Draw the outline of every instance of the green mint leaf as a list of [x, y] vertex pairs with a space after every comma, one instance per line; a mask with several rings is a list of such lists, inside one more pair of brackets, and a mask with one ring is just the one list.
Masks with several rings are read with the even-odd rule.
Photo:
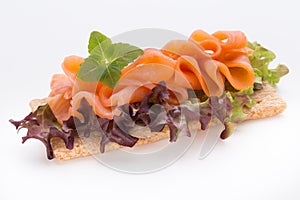
[[98, 62], [102, 64], [107, 64], [111, 63], [108, 59], [107, 52], [106, 54], [107, 49], [109, 49], [112, 45], [111, 40], [106, 40], [104, 41], [98, 45], [91, 51], [90, 55], [92, 55], [98, 58]]
[[255, 76], [255, 83], [257, 83], [261, 84], [264, 80], [268, 81], [271, 85], [275, 85], [279, 82], [281, 77], [287, 74], [289, 70], [288, 69], [285, 65], [279, 65], [277, 68], [273, 69], [269, 69], [269, 65], [276, 57], [276, 55], [271, 51], [265, 48], [256, 42], [252, 43], [248, 42], [248, 47], [252, 49], [253, 53], [248, 55], [249, 59], [254, 70]]
[[81, 65], [77, 73], [77, 77], [84, 81], [89, 82], [97, 82], [100, 80], [101, 76], [105, 70], [105, 65], [101, 63], [100, 58], [99, 56], [94, 55], [90, 55], [89, 57], [85, 59], [83, 63]]
[[107, 49], [106, 54], [107, 58], [109, 58], [110, 62], [115, 64], [123, 68], [133, 61], [133, 60], [139, 56], [143, 53], [143, 50], [142, 50], [137, 47], [124, 43], [116, 43], [112, 45]]
[[93, 31], [90, 35], [88, 47], [88, 52], [91, 53], [93, 49], [103, 42], [103, 41], [107, 41], [106, 40], [111, 43], [111, 41], [108, 37], [101, 33], [96, 31]]
[[102, 34], [98, 32], [92, 32], [89, 42], [89, 50], [90, 56], [84, 60], [76, 76], [84, 81], [89, 82], [96, 82], [100, 81], [110, 88], [114, 88], [119, 81], [122, 69], [143, 53], [143, 51], [137, 47], [124, 43], [116, 43], [112, 44], [111, 40]]
[[121, 70], [119, 66], [117, 65], [111, 65], [105, 69], [100, 79], [100, 81], [110, 88], [114, 88], [117, 84], [120, 78], [121, 74]]

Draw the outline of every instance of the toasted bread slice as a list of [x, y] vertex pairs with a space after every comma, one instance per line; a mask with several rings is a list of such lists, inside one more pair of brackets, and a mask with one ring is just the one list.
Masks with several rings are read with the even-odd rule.
[[[277, 115], [283, 112], [286, 108], [286, 104], [284, 100], [276, 93], [276, 89], [268, 84], [264, 84], [263, 89], [256, 91], [252, 96], [256, 101], [256, 105], [249, 109], [243, 109], [247, 116], [244, 120], [257, 119], [269, 117]], [[93, 140], [93, 142], [89, 142], [84, 144], [80, 138], [76, 137], [74, 144], [74, 148], [71, 150], [66, 149], [64, 143], [61, 139], [57, 138], [53, 138], [51, 142], [54, 152], [55, 157], [60, 160], [66, 160], [74, 158], [88, 156], [92, 154], [100, 153], [99, 143], [100, 145], [100, 138]], [[135, 146], [142, 145], [155, 142], [159, 140], [169, 138], [169, 130], [166, 126], [161, 132], [153, 132], [147, 137], [141, 137], [135, 145]], [[121, 146], [112, 142], [106, 145], [105, 150], [108, 151], [116, 149], [121, 148]], [[192, 128], [200, 128], [199, 124]]]

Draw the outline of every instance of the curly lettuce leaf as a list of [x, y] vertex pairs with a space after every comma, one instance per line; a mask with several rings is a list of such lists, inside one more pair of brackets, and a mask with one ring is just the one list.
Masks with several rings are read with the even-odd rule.
[[81, 113], [84, 119], [83, 122], [76, 120], [76, 127], [78, 135], [81, 137], [83, 136], [87, 138], [92, 135], [101, 138], [100, 144], [100, 152], [103, 153], [105, 152], [105, 145], [110, 142], [114, 142], [120, 145], [124, 146], [133, 147], [138, 140], [138, 138], [132, 136], [119, 127], [117, 121], [118, 116], [115, 116], [113, 120], [98, 117], [94, 112], [92, 107], [84, 97], [81, 101], [80, 106], [77, 112]]
[[232, 122], [234, 123], [242, 121], [247, 115], [243, 110], [245, 107], [250, 108], [256, 104], [255, 100], [250, 95], [254, 93], [254, 86], [253, 86], [246, 89], [236, 92], [229, 92], [229, 90], [226, 94], [231, 103], [232, 107], [231, 114], [229, 118], [227, 120], [228, 122]]
[[254, 51], [252, 53], [248, 55], [249, 59], [254, 70], [255, 76], [255, 83], [262, 84], [262, 82], [266, 80], [267, 81], [273, 86], [277, 84], [280, 80], [281, 77], [285, 75], [289, 72], [289, 70], [286, 65], [280, 64], [275, 68], [273, 69], [269, 69], [269, 65], [276, 57], [276, 55], [271, 51], [265, 48], [256, 42], [250, 43], [252, 42], [248, 42], [248, 47]]
[[192, 136], [188, 126], [188, 122], [196, 120], [200, 122], [202, 130], [206, 130], [208, 127], [213, 117], [215, 117], [223, 123], [227, 123], [226, 120], [230, 115], [232, 107], [230, 100], [224, 95], [220, 97], [213, 96], [208, 98], [202, 102], [196, 97], [192, 97], [187, 101], [179, 105], [171, 105], [167, 102], [170, 97], [165, 81], [161, 81], [149, 92], [141, 102], [128, 104], [118, 107], [122, 114], [113, 120], [118, 120], [118, 124], [121, 124], [129, 130], [131, 128], [136, 124], [149, 127], [151, 131], [160, 131], [166, 125], [170, 130], [170, 142], [175, 142], [177, 139], [180, 132], [181, 135]]
[[236, 123], [241, 121], [248, 115], [243, 111], [245, 107], [250, 108], [256, 104], [255, 100], [251, 96], [254, 92], [256, 90], [262, 89], [262, 82], [266, 81], [273, 86], [279, 82], [281, 77], [285, 75], [289, 72], [288, 68], [284, 65], [280, 64], [274, 69], [269, 69], [270, 64], [277, 56], [271, 51], [265, 48], [256, 42], [252, 43], [248, 42], [248, 47], [254, 51], [248, 55], [250, 61], [255, 73], [255, 82], [253, 86], [243, 90], [239, 91], [233, 89], [231, 85], [227, 82], [226, 89], [227, 93], [226, 94], [232, 105], [231, 115], [227, 120], [230, 124], [228, 129], [234, 129]]
[[95, 115], [92, 108], [83, 97], [78, 111], [83, 117], [82, 121], [77, 118], [72, 116], [61, 125], [58, 122], [48, 104], [38, 107], [36, 111], [32, 112], [23, 119], [19, 121], [9, 120], [19, 131], [22, 127], [28, 129], [27, 135], [22, 138], [22, 143], [32, 138], [40, 140], [46, 147], [47, 155], [48, 159], [54, 159], [54, 154], [51, 142], [52, 137], [59, 137], [64, 141], [66, 148], [71, 150], [73, 149], [75, 136], [85, 137], [87, 138], [92, 135], [102, 138], [99, 145], [101, 154], [105, 151], [105, 145], [109, 142], [114, 142], [124, 146], [132, 147], [138, 140], [138, 138], [132, 136], [118, 127], [118, 125], [115, 120], [110, 120], [105, 118], [101, 118]]
[[94, 112], [91, 105], [83, 98], [77, 111], [82, 115], [82, 120], [76, 117], [71, 117], [60, 126], [48, 105], [40, 106], [35, 112], [31, 113], [22, 120], [18, 121], [10, 120], [11, 123], [15, 125], [17, 129], [24, 128], [28, 129], [27, 135], [23, 139], [23, 143], [30, 138], [34, 138], [43, 142], [46, 146], [48, 159], [53, 159], [54, 157], [51, 141], [52, 137], [59, 137], [65, 142], [66, 148], [73, 149], [74, 141], [74, 137], [83, 137], [87, 138], [94, 137], [100, 137], [100, 142], [99, 147], [102, 154], [105, 150], [105, 145], [110, 142], [118, 143], [119, 145], [131, 147], [135, 145], [139, 138], [133, 136], [129, 134], [131, 128], [137, 125], [143, 125], [149, 127], [152, 132], [161, 131], [164, 126], [168, 126], [170, 130], [170, 142], [176, 142], [179, 133], [188, 136], [192, 136], [188, 126], [188, 122], [196, 120], [200, 122], [202, 130], [206, 130], [213, 117], [215, 117], [225, 124], [226, 130], [220, 135], [224, 139], [224, 133], [231, 132], [230, 124], [225, 120], [231, 115], [232, 106], [229, 98], [225, 95], [218, 97], [208, 97], [206, 101], [200, 102], [198, 98], [192, 99], [180, 105], [170, 105], [168, 101], [170, 97], [166, 84], [163, 80], [153, 88], [145, 97], [141, 102], [122, 105], [118, 108], [122, 114], [114, 116], [113, 120], [97, 117]]
[[28, 131], [26, 136], [22, 137], [22, 143], [26, 142], [27, 140], [32, 138], [40, 140], [46, 147], [48, 159], [53, 159], [54, 157], [53, 149], [51, 144], [51, 140], [53, 137], [57, 137], [61, 138], [64, 142], [67, 149], [73, 149], [74, 141], [75, 130], [68, 128], [66, 123], [63, 130], [60, 125], [57, 121], [53, 113], [48, 105], [44, 105], [39, 107], [35, 112], [31, 113], [22, 120], [18, 121], [13, 120], [9, 120], [16, 128], [18, 130], [25, 127]]
[[228, 121], [233, 122], [238, 122], [244, 119], [244, 118], [248, 115], [243, 112], [243, 108], [246, 103], [248, 103], [248, 96], [246, 95], [235, 95], [231, 93], [227, 93], [227, 96], [230, 100], [232, 105], [232, 109], [230, 119], [229, 117]]

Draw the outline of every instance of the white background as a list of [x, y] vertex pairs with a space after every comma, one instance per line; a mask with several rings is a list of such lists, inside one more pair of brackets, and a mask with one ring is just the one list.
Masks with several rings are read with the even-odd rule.
[[[1, 96], [0, 111], [0, 155], [0, 200], [13, 199], [102, 199], [106, 198], [151, 199], [155, 198], [182, 199], [276, 199], [300, 199], [300, 156], [299, 109], [299, 62], [299, 48], [300, 22], [299, 7], [296, 0], [272, 1], [262, 1], [258, 0], [246, 1], [231, 0], [223, 1], [146, 1], [73, 1], [36, 1], [32, 0], [22, 1], [11, 0], [0, 2], [0, 87]], [[93, 30], [98, 30], [110, 36], [134, 29], [147, 27], [168, 29], [188, 35], [196, 29], [203, 29], [209, 32], [228, 29], [244, 31], [251, 41], [256, 40], [277, 53], [278, 57], [273, 65], [280, 62], [289, 65], [291, 73], [278, 85], [278, 91], [288, 104], [288, 108], [282, 115], [268, 119], [247, 122], [240, 125], [233, 136], [225, 141], [219, 142], [213, 152], [205, 160], [198, 160], [199, 142], [195, 142], [191, 149], [173, 165], [156, 173], [140, 175], [133, 175], [116, 172], [101, 165], [91, 157], [62, 162], [56, 160], [50, 161], [46, 159], [44, 145], [32, 139], [21, 145], [21, 134], [17, 135], [12, 125], [8, 123], [9, 118], [20, 119], [30, 111], [28, 103], [32, 98], [45, 97], [49, 92], [49, 82], [52, 74], [62, 72], [60, 65], [64, 57], [72, 54], [86, 56], [88, 35]]]

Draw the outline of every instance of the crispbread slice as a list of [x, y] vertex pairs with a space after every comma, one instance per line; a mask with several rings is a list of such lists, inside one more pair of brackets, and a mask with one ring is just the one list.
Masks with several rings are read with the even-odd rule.
[[[249, 109], [244, 109], [244, 112], [249, 115], [243, 120], [257, 119], [269, 117], [277, 115], [281, 113], [285, 110], [286, 106], [285, 102], [276, 92], [275, 88], [265, 83], [263, 89], [255, 92], [252, 96], [256, 101], [256, 105]], [[100, 145], [100, 139], [96, 139], [91, 142], [83, 144], [82, 140], [76, 136], [74, 144], [74, 148], [71, 150], [66, 149], [64, 144], [62, 140], [58, 138], [54, 138], [51, 142], [54, 152], [55, 157], [60, 160], [66, 160], [74, 158], [88, 156], [92, 154], [100, 153], [99, 143]], [[136, 146], [147, 144], [161, 140], [169, 137], [169, 130], [166, 126], [161, 132], [152, 132], [149, 137], [141, 137], [136, 144]], [[106, 151], [117, 149], [122, 147], [115, 143], [110, 143], [105, 146]], [[192, 129], [200, 128], [200, 123], [192, 125]]]
[[256, 119], [257, 119], [269, 117], [277, 115], [281, 113], [285, 110], [287, 106], [285, 101], [280, 97], [276, 91], [276, 89], [270, 85], [266, 83], [265, 83], [262, 90], [259, 90], [255, 92], [252, 96], [256, 101], [256, 105], [254, 106], [250, 109], [245, 109], [244, 112], [248, 114], [246, 118], [243, 120]]
[[[85, 142], [81, 139], [79, 137], [75, 137], [74, 146], [75, 147], [71, 150], [66, 149], [64, 142], [59, 138], [53, 138], [51, 141], [52, 146], [54, 151], [54, 155], [57, 159], [62, 160], [66, 160], [74, 158], [88, 156], [92, 154], [95, 154], [100, 153], [100, 138], [96, 138], [91, 142]], [[140, 137], [135, 146], [137, 146], [155, 142], [159, 140], [164, 139], [169, 137], [169, 130], [166, 126], [161, 132], [151, 132], [151, 134], [147, 137]], [[105, 145], [105, 151], [109, 151], [117, 149], [123, 147], [118, 144], [113, 142], [111, 142]]]

